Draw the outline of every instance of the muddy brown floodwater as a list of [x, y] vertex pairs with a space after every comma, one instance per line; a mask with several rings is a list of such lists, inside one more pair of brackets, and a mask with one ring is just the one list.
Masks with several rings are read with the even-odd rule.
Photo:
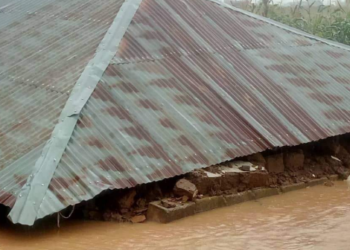
[[60, 229], [53, 227], [44, 227], [28, 230], [20, 230], [0, 225], [0, 250], [26, 249], [31, 250], [52, 249], [73, 250], [92, 249], [96, 250], [135, 249], [252, 249], [260, 250], [273, 249], [321, 249], [333, 250], [350, 249], [350, 191], [346, 182], [336, 182], [335, 186], [331, 187], [319, 186], [241, 204], [208, 212], [167, 224], [146, 223], [142, 224], [116, 224], [108, 222], [85, 222], [79, 221], [63, 222]]

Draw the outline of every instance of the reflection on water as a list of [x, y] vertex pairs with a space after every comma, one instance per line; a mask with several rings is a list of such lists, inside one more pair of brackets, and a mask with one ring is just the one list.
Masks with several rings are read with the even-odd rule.
[[20, 231], [0, 225], [0, 250], [25, 249], [60, 249], [69, 250], [92, 249], [96, 250], [113, 249], [186, 249], [254, 249], [258, 250], [275, 249], [338, 249], [350, 249], [350, 194], [346, 182], [339, 182], [333, 187], [319, 186], [289, 193], [212, 211], [191, 217], [169, 224], [148, 223], [135, 225], [98, 222], [63, 222], [60, 230], [54, 227]]

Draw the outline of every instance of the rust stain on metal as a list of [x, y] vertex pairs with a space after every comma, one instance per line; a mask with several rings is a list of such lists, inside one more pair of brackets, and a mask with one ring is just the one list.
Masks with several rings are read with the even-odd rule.
[[[118, 50], [83, 110], [70, 142], [58, 166], [39, 212], [40, 218], [66, 207], [92, 198], [106, 189], [126, 188], [171, 177], [237, 157], [263, 151], [270, 148], [295, 145], [349, 132], [350, 108], [350, 51], [277, 27], [265, 21], [231, 10], [207, 0], [143, 0], [124, 36]], [[80, 69], [93, 50], [86, 44], [77, 44], [73, 38], [72, 43], [78, 47], [86, 48], [71, 65], [60, 62], [68, 58], [60, 57], [41, 71], [39, 83], [44, 82], [44, 86], [24, 81], [16, 75], [29, 74], [32, 69], [18, 63], [17, 71], [6, 71], [6, 79], [13, 75], [16, 86], [1, 82], [5, 90], [1, 90], [1, 101], [5, 108], [0, 107], [0, 114], [8, 118], [0, 121], [0, 150], [2, 163], [9, 176], [4, 183], [0, 180], [0, 202], [12, 206], [22, 182], [11, 177], [12, 171], [22, 177], [30, 174], [30, 169], [23, 173], [17, 161], [24, 155], [30, 160], [40, 154], [40, 148], [47, 139], [68, 96], [67, 92], [78, 76], [72, 73], [73, 69]], [[94, 14], [107, 18], [109, 6], [102, 3], [101, 11]], [[64, 81], [53, 88], [47, 83], [53, 79]], [[35, 58], [44, 64], [49, 48], [46, 52]], [[62, 65], [63, 69], [56, 69], [50, 78], [50, 66]], [[86, 36], [96, 42], [100, 37], [91, 37], [92, 33], [86, 32]], [[71, 18], [79, 20], [84, 16], [77, 16], [72, 14]], [[0, 45], [9, 43], [8, 39], [0, 40]], [[15, 162], [16, 170], [11, 167], [10, 160]], [[29, 94], [24, 99], [17, 98], [25, 93]], [[93, 14], [95, 10], [88, 8], [87, 13]], [[11, 119], [7, 110], [14, 110]], [[96, 22], [92, 28], [96, 29], [100, 26]]]

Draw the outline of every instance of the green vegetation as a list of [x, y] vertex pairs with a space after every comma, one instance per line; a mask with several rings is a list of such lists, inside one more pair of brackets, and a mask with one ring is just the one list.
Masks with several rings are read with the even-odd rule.
[[339, 1], [336, 5], [332, 5], [324, 6], [321, 2], [312, 0], [306, 1], [301, 0], [296, 6], [283, 6], [279, 4], [272, 4], [265, 1], [259, 4], [246, 3], [245, 5], [238, 6], [254, 13], [266, 16], [272, 19], [312, 34], [339, 42], [350, 45], [350, 8], [342, 6]]

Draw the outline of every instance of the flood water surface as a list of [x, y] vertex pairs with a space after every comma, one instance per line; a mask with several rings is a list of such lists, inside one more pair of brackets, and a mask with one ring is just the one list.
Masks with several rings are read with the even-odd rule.
[[0, 250], [26, 249], [34, 250], [48, 249], [81, 250], [90, 249], [99, 250], [132, 249], [233, 249], [237, 250], [250, 249], [258, 250], [277, 249], [307, 250], [309, 249], [346, 250], [350, 249], [350, 192], [346, 182], [338, 182], [332, 187], [319, 186], [245, 203], [200, 214], [168, 224], [147, 223], [143, 224], [119, 224], [104, 222], [63, 221], [60, 230], [55, 227], [44, 227], [28, 230], [19, 230], [0, 225]]

